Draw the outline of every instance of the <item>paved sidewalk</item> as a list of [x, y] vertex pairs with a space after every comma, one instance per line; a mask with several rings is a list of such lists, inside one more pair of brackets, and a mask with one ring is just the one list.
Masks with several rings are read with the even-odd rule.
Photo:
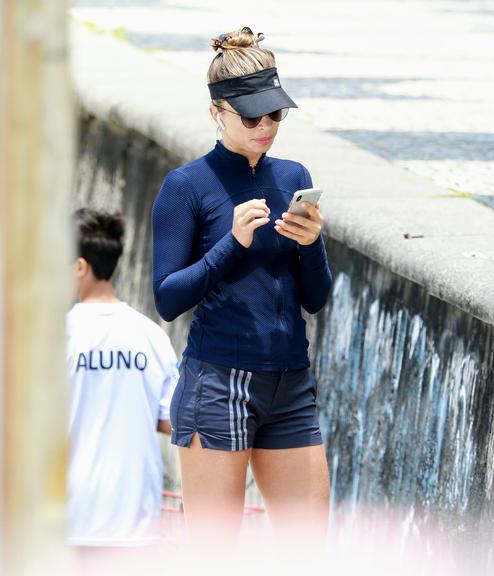
[[494, 198], [494, 0], [425, 1], [411, 0], [307, 0], [304, 4], [291, 0], [249, 1], [247, 10], [236, 5], [220, 4], [211, 0], [164, 1], [160, 0], [72, 0], [72, 17], [115, 34], [153, 52], [157, 57], [184, 67], [203, 78], [213, 54], [208, 42], [212, 36], [245, 25], [266, 32], [265, 46], [275, 49], [284, 85], [301, 108], [292, 112], [323, 130], [352, 142], [369, 151], [451, 190], [453, 194], [476, 194], [492, 202]]

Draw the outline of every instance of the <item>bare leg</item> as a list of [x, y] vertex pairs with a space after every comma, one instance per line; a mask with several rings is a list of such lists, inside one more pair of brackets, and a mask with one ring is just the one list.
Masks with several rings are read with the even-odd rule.
[[256, 481], [265, 501], [270, 520], [276, 536], [285, 544], [295, 543], [313, 548], [323, 544], [327, 530], [329, 511], [329, 477], [327, 463], [323, 446], [319, 445], [300, 448], [274, 450], [252, 449], [251, 464]]
[[185, 517], [189, 536], [194, 543], [210, 549], [235, 541], [239, 532], [243, 515], [246, 475], [251, 450], [232, 452], [202, 448], [198, 435], [195, 434], [189, 448], [179, 448], [182, 479], [182, 487]]

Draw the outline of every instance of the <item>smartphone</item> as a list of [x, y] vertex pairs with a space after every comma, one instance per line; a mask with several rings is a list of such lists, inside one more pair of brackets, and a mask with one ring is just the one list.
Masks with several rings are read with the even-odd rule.
[[306, 210], [301, 206], [302, 202], [308, 202], [314, 205], [317, 203], [321, 196], [323, 191], [319, 188], [308, 188], [310, 189], [299, 190], [294, 193], [291, 201], [288, 208], [288, 212], [299, 215], [304, 216], [308, 214]]

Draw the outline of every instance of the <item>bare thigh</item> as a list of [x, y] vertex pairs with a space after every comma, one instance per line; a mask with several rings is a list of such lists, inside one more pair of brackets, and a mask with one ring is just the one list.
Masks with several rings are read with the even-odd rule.
[[275, 531], [288, 541], [295, 537], [299, 542], [304, 535], [308, 543], [320, 543], [325, 539], [329, 513], [329, 475], [325, 453], [322, 445], [298, 448], [274, 450], [252, 449], [251, 466], [258, 486], [263, 496], [271, 523]]
[[198, 435], [195, 434], [189, 448], [179, 448], [179, 453], [181, 468], [184, 510], [189, 536], [194, 540], [203, 544], [210, 538], [218, 542], [235, 539], [241, 526], [244, 504], [246, 473], [251, 450], [235, 451], [234, 452], [202, 448]]

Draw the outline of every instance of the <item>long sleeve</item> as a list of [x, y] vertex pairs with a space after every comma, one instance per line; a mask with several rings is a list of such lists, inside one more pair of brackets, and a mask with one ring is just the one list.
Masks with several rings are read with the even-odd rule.
[[[301, 292], [301, 302], [303, 307], [307, 312], [312, 314], [317, 312], [325, 306], [332, 283], [332, 275], [329, 266], [322, 235], [312, 244], [308, 245], [299, 245], [299, 277]], [[306, 168], [302, 166], [303, 172], [303, 189], [313, 187], [311, 178]]]
[[200, 206], [196, 191], [186, 175], [178, 169], [167, 174], [153, 207], [152, 217], [153, 239], [153, 286], [156, 308], [164, 320], [171, 321], [200, 302], [219, 282], [246, 250], [229, 232], [198, 260], [194, 262], [194, 255], [197, 248], [198, 222]]

